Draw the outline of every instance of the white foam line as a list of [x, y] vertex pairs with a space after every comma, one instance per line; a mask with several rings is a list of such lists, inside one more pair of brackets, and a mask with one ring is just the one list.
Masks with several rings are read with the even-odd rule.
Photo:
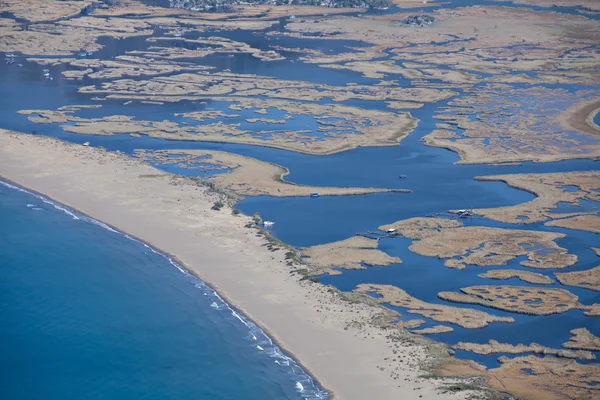
[[[217, 299], [230, 313], [235, 318], [248, 328], [250, 334], [256, 342], [258, 339], [257, 335], [261, 336], [269, 345], [267, 349], [257, 345], [257, 348], [264, 351], [270, 358], [275, 358], [274, 362], [281, 366], [284, 371], [299, 378], [295, 387], [305, 400], [324, 400], [328, 399], [328, 394], [323, 390], [318, 388], [314, 383], [312, 379], [292, 358], [285, 355], [282, 351], [263, 330], [240, 314], [232, 307], [213, 289], [203, 281], [192, 274], [166, 254], [159, 251], [153, 248], [147, 244], [123, 232], [116, 230], [102, 222], [80, 214], [43, 196], [38, 194], [0, 180], [0, 184], [11, 189], [31, 195], [52, 206], [77, 220], [89, 222], [109, 231], [121, 235], [130, 240], [140, 244], [154, 253], [168, 260], [170, 264], [176, 268], [187, 277], [194, 281], [194, 285], [203, 291], [203, 293]], [[300, 382], [304, 382], [309, 390]], [[217, 310], [221, 308], [217, 303]]]

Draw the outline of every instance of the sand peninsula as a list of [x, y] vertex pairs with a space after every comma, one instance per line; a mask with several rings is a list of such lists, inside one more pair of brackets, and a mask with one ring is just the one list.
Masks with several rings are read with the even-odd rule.
[[0, 176], [18, 183], [124, 231], [174, 256], [194, 273], [213, 285], [232, 304], [241, 310], [267, 331], [289, 351], [338, 399], [376, 399], [463, 398], [472, 392], [467, 390], [457, 394], [438, 390], [439, 385], [456, 382], [455, 378], [442, 382], [423, 379], [419, 364], [433, 361], [427, 349], [433, 345], [395, 329], [380, 329], [371, 323], [383, 310], [375, 305], [347, 301], [334, 289], [299, 279], [285, 259], [285, 251], [269, 251], [264, 237], [256, 234], [256, 230], [245, 227], [251, 218], [234, 215], [227, 206], [218, 211], [210, 209], [220, 195], [187, 179], [168, 175], [138, 160], [99, 149], [64, 142], [49, 138], [0, 130]]
[[248, 157], [220, 151], [202, 150], [159, 150], [153, 151], [140, 149], [135, 151], [136, 156], [151, 164], [175, 164], [184, 169], [199, 169], [205, 172], [212, 172], [216, 174], [205, 177], [206, 181], [218, 187], [232, 192], [241, 196], [262, 196], [289, 197], [308, 196], [314, 193], [325, 196], [348, 195], [356, 195], [385, 192], [409, 192], [408, 190], [396, 189], [368, 188], [352, 188], [318, 187], [295, 184], [285, 180], [285, 176], [289, 175], [289, 170], [282, 166]]

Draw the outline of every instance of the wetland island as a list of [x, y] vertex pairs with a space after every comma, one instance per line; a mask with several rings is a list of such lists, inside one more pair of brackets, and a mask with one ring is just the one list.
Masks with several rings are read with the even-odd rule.
[[[74, 382], [71, 394], [81, 398], [278, 399], [600, 399], [600, 8], [594, 0], [455, 0], [428, 2], [406, 0], [248, 1], [226, 0], [0, 0], [0, 234], [33, 247], [67, 233], [84, 243], [100, 243], [109, 263], [93, 265], [91, 252], [69, 252], [80, 260], [68, 263], [59, 245], [25, 261], [1, 249], [5, 326], [13, 326], [2, 349], [25, 353], [28, 339], [49, 349], [37, 362], [7, 360], [14, 382], [0, 389], [1, 398], [66, 397], [61, 385]], [[96, 364], [73, 359], [72, 372], [53, 375], [52, 391], [17, 383], [51, 371], [53, 356], [67, 361], [81, 338], [90, 338], [82, 348], [107, 356]], [[51, 272], [58, 283], [74, 262], [90, 289], [83, 295], [48, 284], [22, 287], [25, 278]], [[111, 381], [115, 377], [131, 383], [87, 392], [85, 380]], [[76, 304], [102, 322], [94, 333], [68, 304]], [[125, 291], [94, 277], [101, 270], [129, 281]], [[185, 320], [201, 315], [207, 326], [190, 336]], [[179, 342], [167, 357], [156, 355], [167, 339]], [[203, 369], [190, 362], [191, 354], [214, 363]], [[35, 315], [21, 309], [28, 300], [38, 316], [35, 323], [22, 322]], [[152, 367], [132, 372], [129, 358]], [[145, 339], [148, 332], [161, 335], [162, 344]], [[152, 314], [151, 323], [133, 322], [144, 313]], [[37, 326], [27, 335], [13, 333], [23, 326]], [[89, 329], [74, 342], [69, 332]], [[31, 268], [37, 262], [48, 268], [38, 274]], [[67, 326], [50, 338], [55, 323]], [[56, 231], [41, 230], [43, 222]], [[57, 314], [52, 323], [42, 317]]]

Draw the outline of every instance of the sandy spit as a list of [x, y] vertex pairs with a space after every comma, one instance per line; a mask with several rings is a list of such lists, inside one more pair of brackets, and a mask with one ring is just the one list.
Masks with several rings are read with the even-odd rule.
[[[300, 283], [285, 263], [283, 251], [270, 252], [265, 246], [264, 238], [256, 236], [256, 230], [243, 227], [250, 218], [232, 215], [230, 208], [216, 211], [210, 209], [215, 199], [205, 188], [178, 181], [138, 160], [99, 149], [68, 143], [49, 138], [16, 133], [0, 129], [0, 178], [7, 179], [68, 206], [140, 239], [175, 258], [203, 280], [211, 285], [231, 304], [243, 312], [266, 331], [330, 392], [335, 399], [457, 399], [460, 395], [450, 393], [442, 394], [436, 386], [444, 383], [418, 378], [423, 372], [415, 365], [426, 356], [425, 349], [416, 344], [394, 343], [386, 337], [390, 333], [366, 324], [375, 311], [371, 306], [343, 302], [337, 294], [328, 292], [324, 286], [307, 282]], [[404, 362], [391, 363], [393, 350]]]

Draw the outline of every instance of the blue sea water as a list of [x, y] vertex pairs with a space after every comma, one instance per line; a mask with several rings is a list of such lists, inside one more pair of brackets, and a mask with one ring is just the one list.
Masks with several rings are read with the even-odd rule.
[[310, 377], [250, 321], [228, 306], [209, 286], [183, 270], [168, 258], [145, 245], [96, 222], [33, 194], [0, 183], [0, 336], [0, 374], [3, 378], [0, 387], [0, 400], [54, 399], [175, 399], [179, 400], [274, 399], [309, 399], [326, 398], [326, 393], [316, 387]]

